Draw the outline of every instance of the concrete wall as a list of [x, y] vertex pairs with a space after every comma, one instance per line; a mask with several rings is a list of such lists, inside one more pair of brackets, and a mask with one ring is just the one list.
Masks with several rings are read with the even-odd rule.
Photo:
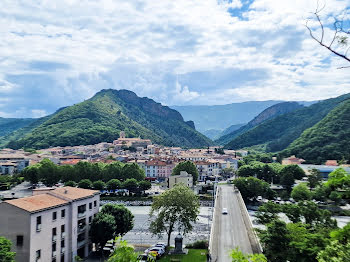
[[[29, 262], [30, 244], [30, 213], [18, 208], [4, 202], [0, 204], [0, 236], [3, 236], [12, 241], [12, 251], [16, 252], [15, 262]], [[16, 246], [17, 235], [23, 235], [23, 246]]]

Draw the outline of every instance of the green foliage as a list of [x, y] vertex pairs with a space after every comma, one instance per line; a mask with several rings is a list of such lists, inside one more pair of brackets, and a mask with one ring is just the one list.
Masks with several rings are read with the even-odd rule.
[[189, 244], [186, 245], [186, 248], [197, 249], [208, 249], [209, 244], [207, 240], [198, 240], [193, 243]]
[[190, 161], [183, 161], [185, 162], [181, 162], [177, 165], [175, 167], [172, 172], [172, 175], [180, 175], [181, 170], [182, 171], [185, 171], [193, 176], [193, 179], [194, 185], [198, 179], [198, 171], [194, 163]]
[[39, 181], [39, 170], [38, 165], [33, 165], [26, 168], [22, 171], [22, 175], [23, 175], [25, 180], [28, 181], [33, 184], [37, 184]]
[[111, 90], [102, 90], [90, 99], [75, 105], [67, 107], [44, 119], [28, 128], [23, 129], [17, 134], [9, 135], [7, 141], [11, 140], [7, 145], [12, 148], [16, 149], [25, 147], [36, 148], [47, 148], [51, 146], [67, 146], [95, 144], [102, 142], [111, 142], [118, 137], [120, 131], [125, 131], [127, 137], [138, 137], [147, 138], [158, 144], [170, 146], [177, 146], [200, 147], [209, 145], [213, 142], [188, 125], [177, 111], [161, 105], [148, 98], [140, 98], [130, 91], [122, 90]]
[[94, 181], [92, 184], [92, 188], [96, 190], [103, 190], [106, 186], [106, 184], [101, 180], [97, 180], [99, 181]]
[[244, 177], [255, 176], [259, 179], [261, 179], [269, 183], [273, 182], [277, 184], [280, 180], [280, 174], [282, 167], [282, 165], [278, 163], [272, 163], [266, 164], [261, 162], [255, 161], [250, 161], [249, 164], [244, 165], [239, 168], [237, 172], [237, 176]]
[[[350, 97], [350, 95], [348, 94], [339, 97], [325, 100], [307, 107], [302, 108], [292, 112], [287, 113], [265, 122], [246, 132], [237, 137], [225, 146], [225, 148], [236, 149], [267, 143], [267, 150], [271, 152], [276, 152], [285, 149], [307, 129], [313, 126], [323, 119], [327, 114], [339, 104]], [[332, 156], [335, 156], [329, 148], [323, 149], [324, 144], [319, 144], [322, 146], [316, 149], [314, 143], [319, 141], [312, 138], [308, 140], [304, 139], [302, 140], [307, 144], [299, 143], [305, 150], [309, 147], [309, 154], [307, 155], [303, 153], [302, 157], [308, 160], [316, 159], [327, 151], [332, 157], [328, 157], [325, 159], [339, 159]], [[342, 132], [348, 132], [350, 128], [344, 129], [341, 133], [332, 131], [326, 133], [343, 138]], [[349, 146], [340, 147], [336, 146], [336, 152], [349, 148]], [[346, 124], [342, 125], [339, 120], [339, 125], [346, 127]], [[330, 141], [325, 141], [328, 146]], [[299, 155], [300, 150], [298, 150], [296, 155]]]
[[77, 185], [75, 181], [68, 181], [64, 183], [65, 186], [76, 187]]
[[116, 245], [116, 247], [108, 260], [108, 262], [135, 262], [137, 261], [138, 253], [136, 252], [135, 251], [133, 246], [128, 244], [126, 240], [121, 240], [119, 237], [115, 239]]
[[80, 181], [79, 180], [78, 187], [86, 189], [91, 189], [92, 187], [92, 182], [88, 179], [84, 179]]
[[168, 236], [167, 246], [170, 246], [170, 237], [173, 230], [179, 228], [179, 231], [186, 234], [192, 230], [193, 226], [192, 224], [196, 221], [199, 213], [199, 199], [189, 187], [179, 184], [154, 198], [149, 216], [151, 220], [150, 229], [151, 232], [156, 235], [160, 235], [164, 232], [166, 232]]
[[340, 168], [338, 168], [330, 173], [326, 185], [327, 186], [333, 191], [339, 190], [343, 190], [345, 198], [350, 198], [350, 174], [345, 171], [344, 169]]
[[341, 262], [350, 261], [350, 242], [349, 242], [345, 244], [341, 244], [337, 241], [332, 241], [325, 249], [325, 250], [320, 251], [317, 257], [317, 261], [320, 262]]
[[286, 189], [289, 194], [292, 190], [292, 188], [295, 182], [295, 180], [293, 176], [293, 174], [286, 172], [288, 173], [282, 173], [281, 175], [280, 182], [281, 186], [282, 184]]
[[313, 162], [319, 164], [323, 163], [326, 159], [331, 159], [342, 160], [345, 156], [345, 159], [350, 159], [350, 121], [349, 117], [350, 113], [350, 99], [347, 99], [332, 110], [318, 123], [310, 128], [305, 130], [298, 139], [295, 140], [286, 150], [284, 154], [287, 155], [295, 155], [304, 159], [310, 162]]
[[112, 215], [102, 212], [98, 212], [95, 216], [92, 221], [89, 234], [92, 242], [98, 245], [102, 252], [102, 248], [106, 245], [107, 241], [114, 238], [117, 227], [114, 217]]
[[136, 179], [132, 178], [133, 179], [127, 179], [122, 185], [122, 187], [126, 189], [131, 193], [135, 193], [138, 189], [138, 183]]
[[12, 244], [11, 241], [5, 238], [0, 236], [0, 261], [3, 262], [15, 262], [15, 252], [11, 252], [11, 248]]
[[264, 181], [261, 180], [254, 177], [241, 177], [243, 178], [238, 178], [233, 181], [234, 185], [239, 189], [244, 200], [248, 200], [250, 198], [257, 198], [258, 196], [269, 197], [273, 196], [273, 192], [270, 188], [269, 184]]
[[317, 169], [312, 169], [311, 171], [310, 169], [310, 174], [307, 176], [309, 187], [312, 189], [321, 184], [322, 178], [320, 171]]
[[308, 188], [304, 183], [301, 183], [294, 187], [291, 193], [291, 197], [296, 201], [310, 200], [312, 196], [312, 194], [310, 190]]
[[38, 173], [40, 181], [42, 181], [45, 185], [50, 186], [54, 185], [55, 184], [60, 181], [60, 176], [58, 168], [53, 162], [48, 159], [43, 159], [39, 164]]
[[331, 190], [326, 186], [321, 184], [322, 185], [317, 186], [314, 192], [313, 193], [313, 199], [314, 199], [318, 201], [326, 201], [327, 198], [330, 192], [327, 191]]
[[146, 181], [147, 180], [143, 181], [140, 181], [138, 184], [138, 186], [141, 192], [142, 190], [143, 192], [152, 188], [152, 185], [150, 181]]
[[331, 239], [334, 240], [338, 241], [340, 243], [345, 244], [350, 242], [350, 223], [347, 224], [347, 225], [340, 229], [335, 230], [330, 233]]
[[278, 217], [278, 213], [280, 213], [282, 211], [281, 206], [271, 201], [268, 201], [268, 202], [260, 206], [257, 212], [256, 213], [257, 222], [261, 224], [268, 224], [277, 219]]
[[335, 191], [332, 191], [329, 196], [329, 199], [333, 201], [337, 204], [339, 204], [342, 198], [341, 194]]
[[114, 232], [116, 236], [123, 236], [133, 228], [134, 224], [134, 216], [129, 209], [128, 209], [123, 205], [110, 204], [106, 204], [102, 206], [101, 212], [105, 214], [109, 214], [109, 215], [113, 216], [116, 226], [116, 228]]
[[107, 185], [107, 189], [110, 190], [114, 191], [114, 190], [122, 188], [122, 186], [121, 182], [117, 179], [112, 179], [108, 181], [106, 185]]
[[262, 254], [245, 254], [237, 248], [236, 248], [232, 250], [230, 254], [232, 261], [233, 262], [267, 262], [267, 261], [266, 257]]
[[286, 174], [286, 173], [290, 174], [293, 178], [299, 180], [303, 178], [306, 175], [303, 169], [297, 165], [287, 165], [283, 167], [280, 172], [282, 173], [280, 174]]

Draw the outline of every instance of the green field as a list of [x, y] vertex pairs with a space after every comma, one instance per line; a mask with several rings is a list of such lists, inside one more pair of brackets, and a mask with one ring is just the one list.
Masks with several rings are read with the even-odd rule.
[[203, 249], [189, 249], [189, 251], [187, 255], [166, 255], [158, 261], [163, 262], [206, 262], [206, 256], [207, 250]]

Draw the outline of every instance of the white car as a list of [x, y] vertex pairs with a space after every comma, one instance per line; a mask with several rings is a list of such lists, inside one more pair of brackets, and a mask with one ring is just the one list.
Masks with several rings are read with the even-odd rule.
[[160, 247], [164, 249], [165, 250], [166, 249], [166, 245], [163, 243], [158, 243], [152, 246], [155, 247]]
[[222, 210], [222, 214], [228, 214], [228, 212], [227, 208], [223, 208]]
[[160, 257], [165, 254], [165, 249], [164, 249], [161, 247], [151, 247], [147, 249], [146, 248], [145, 253], [149, 254], [148, 253], [153, 251], [157, 252], [158, 256], [157, 254], [157, 257]]

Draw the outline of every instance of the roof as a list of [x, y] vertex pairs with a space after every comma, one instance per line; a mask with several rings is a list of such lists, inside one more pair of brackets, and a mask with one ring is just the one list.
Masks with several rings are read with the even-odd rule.
[[35, 212], [49, 208], [66, 204], [69, 202], [58, 197], [53, 196], [48, 194], [43, 194], [39, 195], [27, 197], [26, 197], [18, 199], [5, 201], [5, 203], [12, 205], [29, 212]]
[[75, 200], [92, 196], [98, 194], [99, 192], [98, 190], [94, 190], [86, 189], [71, 187], [61, 187], [63, 188], [58, 188], [50, 192], [51, 195], [56, 195], [54, 196], [62, 197], [66, 199]]

